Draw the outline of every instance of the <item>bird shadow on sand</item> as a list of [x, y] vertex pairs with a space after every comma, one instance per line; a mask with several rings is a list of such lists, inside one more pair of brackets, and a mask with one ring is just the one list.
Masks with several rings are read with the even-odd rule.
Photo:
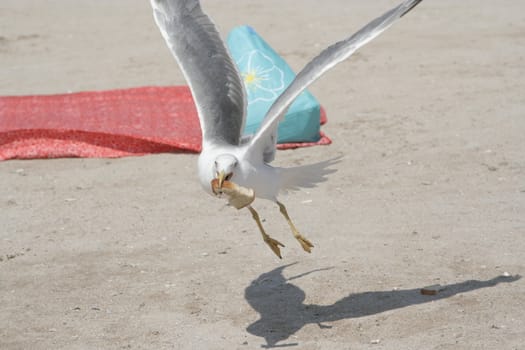
[[308, 324], [316, 324], [321, 328], [332, 328], [321, 323], [378, 314], [386, 311], [448, 298], [457, 294], [494, 286], [500, 283], [509, 283], [521, 279], [519, 275], [506, 277], [500, 276], [485, 281], [471, 280], [442, 286], [443, 290], [435, 295], [422, 295], [419, 288], [400, 290], [378, 291], [351, 294], [330, 305], [322, 305], [304, 304], [305, 292], [290, 282], [294, 279], [301, 278], [311, 273], [331, 269], [329, 268], [313, 270], [287, 279], [283, 275], [283, 270], [292, 264], [276, 268], [269, 272], [262, 274], [245, 289], [245, 297], [248, 302], [260, 315], [260, 319], [248, 326], [247, 331], [252, 334], [265, 339], [266, 343], [260, 347], [266, 348], [296, 346], [298, 343], [277, 344], [287, 339]]

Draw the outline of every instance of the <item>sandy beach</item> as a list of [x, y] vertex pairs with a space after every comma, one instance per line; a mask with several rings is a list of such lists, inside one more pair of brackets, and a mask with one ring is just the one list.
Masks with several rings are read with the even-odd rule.
[[[329, 122], [322, 129], [333, 139], [332, 145], [277, 152], [278, 165], [307, 164], [342, 156], [329, 180], [317, 187], [281, 197], [296, 225], [316, 246], [310, 255], [302, 251], [273, 202], [254, 202], [270, 234], [285, 244], [281, 261], [266, 247], [247, 209], [238, 211], [203, 193], [196, 177], [196, 154], [164, 154], [114, 159], [15, 160], [0, 162], [0, 349], [252, 349], [271, 347], [344, 350], [369, 349], [524, 349], [525, 330], [525, 225], [525, 2], [490, 0], [426, 0], [389, 30], [309, 88], [327, 111]], [[148, 0], [51, 1], [3, 0], [0, 4], [0, 95], [48, 94], [156, 85], [186, 84], [155, 25]], [[202, 7], [214, 20], [224, 37], [233, 26], [249, 23], [298, 71], [323, 48], [345, 37], [398, 3], [394, 0], [262, 1], [205, 0]], [[421, 287], [441, 285], [436, 295], [421, 295]]]

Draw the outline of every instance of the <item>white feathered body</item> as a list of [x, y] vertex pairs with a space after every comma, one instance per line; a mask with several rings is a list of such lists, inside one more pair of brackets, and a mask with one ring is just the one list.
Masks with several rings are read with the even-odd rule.
[[326, 180], [326, 176], [336, 170], [327, 169], [331, 164], [337, 163], [338, 159], [331, 160], [304, 166], [286, 168], [278, 167], [274, 167], [269, 164], [265, 163], [262, 156], [253, 155], [254, 150], [259, 155], [262, 153], [245, 146], [238, 147], [227, 145], [222, 145], [218, 147], [204, 147], [198, 159], [198, 170], [200, 182], [204, 190], [212, 195], [211, 182], [216, 176], [213, 165], [218, 156], [222, 154], [230, 154], [238, 160], [238, 165], [231, 179], [231, 181], [241, 186], [253, 189], [255, 193], [256, 198], [260, 198], [275, 201], [280, 193], [284, 192], [313, 187], [317, 184]]

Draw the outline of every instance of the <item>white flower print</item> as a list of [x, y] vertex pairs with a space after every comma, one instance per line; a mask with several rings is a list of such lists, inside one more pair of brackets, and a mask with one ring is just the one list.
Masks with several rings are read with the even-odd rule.
[[282, 70], [277, 67], [272, 59], [258, 50], [254, 50], [241, 57], [237, 63], [243, 79], [247, 94], [248, 105], [261, 101], [268, 102], [274, 101], [284, 89], [284, 74]]

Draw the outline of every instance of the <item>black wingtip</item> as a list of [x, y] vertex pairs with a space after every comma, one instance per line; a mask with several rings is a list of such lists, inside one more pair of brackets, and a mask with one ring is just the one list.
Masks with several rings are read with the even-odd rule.
[[412, 10], [415, 6], [416, 6], [421, 2], [424, 0], [415, 0], [417, 1], [413, 1], [410, 5], [400, 17], [402, 17]]

